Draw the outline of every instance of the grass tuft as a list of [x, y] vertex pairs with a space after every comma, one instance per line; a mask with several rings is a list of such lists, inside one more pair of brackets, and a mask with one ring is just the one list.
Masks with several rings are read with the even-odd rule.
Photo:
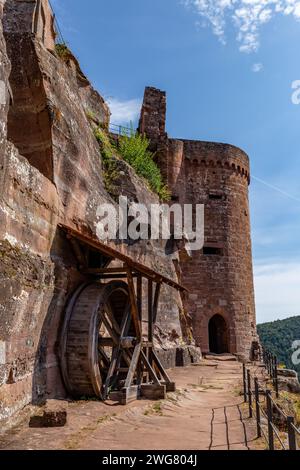
[[151, 190], [159, 196], [162, 201], [170, 201], [170, 193], [162, 178], [161, 172], [154, 160], [155, 154], [149, 150], [150, 141], [145, 136], [141, 135], [132, 128], [129, 136], [123, 132], [119, 140], [119, 151], [123, 159], [134, 169], [137, 174], [146, 180]]

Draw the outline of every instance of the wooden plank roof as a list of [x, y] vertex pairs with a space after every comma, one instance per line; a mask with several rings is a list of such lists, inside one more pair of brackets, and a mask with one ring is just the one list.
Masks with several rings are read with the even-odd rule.
[[74, 238], [92, 247], [96, 250], [109, 257], [110, 258], [118, 259], [137, 272], [147, 278], [160, 283], [164, 283], [180, 291], [186, 291], [187, 289], [173, 280], [146, 266], [141, 263], [134, 260], [130, 257], [120, 252], [116, 249], [109, 246], [95, 237], [85, 235], [78, 231], [68, 227], [63, 224], [59, 224], [59, 227], [63, 229], [69, 237]]

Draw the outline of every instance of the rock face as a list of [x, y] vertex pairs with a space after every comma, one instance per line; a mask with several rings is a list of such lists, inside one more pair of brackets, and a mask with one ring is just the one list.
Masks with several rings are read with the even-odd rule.
[[300, 394], [300, 384], [298, 380], [298, 377], [279, 377], [278, 380], [279, 391], [287, 391], [296, 394]]
[[250, 179], [249, 159], [243, 151], [230, 145], [207, 142], [169, 139], [165, 131], [166, 103], [166, 93], [153, 88], [146, 88], [139, 130], [151, 139], [153, 148], [157, 153], [158, 163], [172, 193], [172, 200], [180, 204], [205, 205], [205, 242], [203, 250], [187, 253], [181, 249], [179, 271], [182, 283], [188, 288], [189, 292], [184, 301], [185, 310], [192, 318], [195, 338], [203, 353], [233, 353], [246, 360], [251, 357], [254, 346], [258, 344], [256, 329], [249, 211], [248, 190]]
[[[66, 307], [72, 295], [79, 285], [92, 280], [91, 275], [83, 273], [71, 243], [62, 227], [70, 229], [91, 242], [96, 240], [97, 208], [104, 203], [116, 204], [114, 197], [107, 189], [102, 157], [92, 129], [95, 123], [105, 129], [109, 128], [110, 112], [103, 99], [84, 76], [76, 59], [64, 48], [56, 48], [52, 14], [47, 0], [1, 0], [0, 6], [0, 260], [0, 420], [8, 419], [30, 401], [37, 405], [49, 398], [65, 397], [66, 393], [60, 372], [59, 343]], [[158, 312], [154, 343], [164, 364], [170, 367], [199, 361], [201, 357], [200, 345], [204, 352], [231, 353], [249, 360], [253, 345], [257, 343], [254, 302], [248, 194], [250, 175], [248, 158], [241, 150], [229, 145], [170, 139], [165, 132], [166, 94], [153, 88], [146, 88], [139, 131], [148, 135], [162, 173], [172, 193], [172, 200], [181, 204], [205, 204], [205, 245], [203, 251], [188, 252], [182, 243], [146, 241], [134, 243], [110, 243], [119, 252], [186, 286], [190, 293], [182, 294], [167, 286], [163, 287]], [[118, 177], [115, 182], [118, 194], [149, 207], [159, 199], [123, 160], [117, 162]], [[53, 425], [64, 423], [65, 415], [58, 416], [54, 411]], [[92, 251], [93, 261], [100, 267], [99, 252]], [[52, 416], [45, 415], [46, 424], [52, 425]]]
[[[108, 127], [110, 112], [102, 97], [93, 89], [71, 54], [61, 58], [54, 50], [53, 19], [46, 0], [8, 0], [0, 2], [0, 53], [1, 57], [0, 78], [0, 183], [1, 187], [0, 204], [0, 419], [7, 419], [29, 402], [38, 403], [48, 398], [65, 396], [59, 365], [58, 348], [61, 327], [68, 299], [80, 283], [90, 279], [81, 273], [71, 245], [60, 228], [61, 223], [92, 239], [96, 238], [97, 207], [104, 202], [114, 203], [104, 186], [101, 155], [87, 115], [96, 115], [100, 125]], [[158, 347], [162, 336], [168, 339], [167, 348], [176, 355], [177, 346], [192, 343], [180, 295], [170, 287], [164, 287], [159, 308], [156, 338]], [[151, 243], [137, 243], [132, 246], [118, 245], [118, 250], [177, 281], [176, 266], [176, 254], [167, 255], [165, 245], [156, 246]], [[123, 178], [120, 192], [135, 201], [149, 204], [159, 201], [125, 163], [128, 178]]]

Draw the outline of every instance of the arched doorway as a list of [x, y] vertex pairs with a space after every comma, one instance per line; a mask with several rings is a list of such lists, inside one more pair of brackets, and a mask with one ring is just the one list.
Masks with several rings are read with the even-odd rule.
[[218, 315], [213, 316], [209, 322], [209, 342], [210, 352], [218, 354], [226, 353], [230, 352], [229, 351], [228, 330], [226, 322], [222, 316], [217, 314]]

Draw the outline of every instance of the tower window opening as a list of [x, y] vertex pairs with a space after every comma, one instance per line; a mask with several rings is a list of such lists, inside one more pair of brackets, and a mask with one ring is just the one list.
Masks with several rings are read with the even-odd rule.
[[205, 246], [203, 249], [203, 254], [207, 256], [213, 256], [211, 255], [218, 256], [222, 256], [222, 248], [209, 246]]
[[212, 200], [221, 200], [223, 199], [223, 195], [221, 194], [216, 194], [212, 193], [210, 194], [209, 195], [209, 199]]

